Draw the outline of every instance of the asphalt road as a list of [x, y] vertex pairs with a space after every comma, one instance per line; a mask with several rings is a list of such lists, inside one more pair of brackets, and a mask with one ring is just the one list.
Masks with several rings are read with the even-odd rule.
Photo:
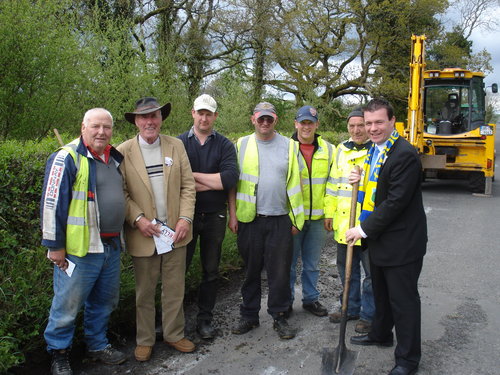
[[498, 181], [493, 183], [493, 198], [478, 198], [467, 193], [465, 184], [438, 181], [438, 182], [426, 183], [424, 197], [428, 220], [429, 237], [430, 241], [421, 278], [423, 356], [420, 374], [500, 374], [500, 337], [496, 334], [500, 329], [500, 292], [497, 287], [500, 283], [500, 273], [497, 268], [500, 261], [499, 245], [500, 239], [500, 188]]

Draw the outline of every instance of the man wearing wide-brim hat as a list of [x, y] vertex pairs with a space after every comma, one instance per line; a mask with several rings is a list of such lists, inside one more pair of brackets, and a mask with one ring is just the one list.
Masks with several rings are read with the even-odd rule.
[[[195, 348], [194, 344], [184, 337], [184, 322], [183, 302], [185, 283], [186, 246], [192, 238], [191, 225], [193, 217], [195, 201], [195, 184], [188, 158], [183, 145], [179, 139], [160, 134], [162, 122], [168, 117], [171, 109], [170, 103], [161, 106], [154, 97], [143, 97], [136, 102], [134, 111], [125, 113], [125, 119], [137, 126], [140, 134], [117, 147], [124, 156], [121, 168], [125, 184], [125, 194], [127, 205], [125, 232], [127, 249], [133, 260], [136, 283], [136, 322], [137, 328], [135, 356], [138, 361], [149, 361], [156, 340], [155, 327], [155, 291], [158, 280], [161, 276], [162, 288], [162, 317], [163, 339], [169, 345], [182, 352], [192, 352]], [[155, 219], [165, 224], [175, 231], [173, 250], [163, 253], [157, 249], [153, 237], [160, 234], [159, 224], [152, 223]]]
[[157, 102], [156, 98], [152, 97], [146, 97], [139, 99], [136, 103], [135, 112], [128, 112], [124, 115], [126, 120], [131, 123], [135, 125], [135, 121], [136, 115], [143, 115], [158, 111], [160, 111], [162, 122], [169, 116], [171, 109], [171, 104], [167, 103], [161, 107]]

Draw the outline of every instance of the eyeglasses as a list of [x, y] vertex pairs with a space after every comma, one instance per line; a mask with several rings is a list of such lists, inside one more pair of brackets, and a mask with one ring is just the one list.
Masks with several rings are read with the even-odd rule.
[[270, 124], [274, 123], [275, 119], [273, 117], [269, 116], [262, 116], [256, 119], [259, 124], [263, 124], [266, 123]]

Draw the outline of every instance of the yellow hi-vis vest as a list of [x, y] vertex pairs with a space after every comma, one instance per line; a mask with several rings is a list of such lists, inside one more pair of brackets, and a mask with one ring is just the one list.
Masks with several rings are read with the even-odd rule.
[[[252, 222], [256, 217], [257, 186], [259, 179], [259, 166], [257, 142], [256, 143], [255, 134], [240, 138], [237, 142], [237, 151], [240, 170], [240, 176], [237, 184], [236, 205], [236, 215], [238, 220], [245, 223]], [[297, 156], [296, 158], [297, 149], [296, 144], [293, 140], [289, 140], [289, 150], [288, 161], [287, 182], [286, 186], [289, 206], [290, 210], [289, 215], [293, 225], [301, 231], [304, 223], [304, 212], [299, 170]]]
[[[325, 217], [333, 219], [334, 238], [338, 243], [347, 244], [345, 238], [345, 234], [349, 227], [351, 204], [352, 186], [348, 181], [348, 177], [356, 164], [362, 168], [368, 149], [363, 149], [359, 150], [347, 148], [344, 144], [340, 144], [337, 148], [336, 157], [332, 165], [330, 175], [327, 182], [324, 202], [325, 206]], [[356, 226], [359, 225], [360, 204], [357, 202]], [[354, 245], [361, 245], [361, 241], [359, 241]]]
[[300, 151], [298, 153], [299, 167], [301, 171], [301, 181], [303, 192], [304, 211], [306, 220], [318, 220], [324, 218], [324, 199], [327, 180], [331, 169], [335, 147], [318, 136], [317, 138], [318, 148], [313, 155], [311, 165], [311, 175], [305, 160]]
[[75, 163], [77, 170], [76, 178], [72, 188], [72, 198], [68, 210], [68, 214], [66, 230], [66, 253], [80, 257], [85, 256], [91, 247], [95, 251], [102, 252], [103, 247], [99, 237], [97, 208], [95, 200], [89, 201], [88, 197], [89, 193], [89, 179], [90, 171], [88, 158], [81, 155], [76, 152], [80, 140], [79, 138], [60, 148], [70, 153]]

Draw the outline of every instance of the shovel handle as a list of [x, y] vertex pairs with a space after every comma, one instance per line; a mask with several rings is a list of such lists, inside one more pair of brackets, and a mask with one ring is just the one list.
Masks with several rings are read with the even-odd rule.
[[[356, 218], [357, 198], [359, 190], [359, 181], [353, 184], [351, 199], [350, 219], [349, 220], [349, 228], [351, 228], [355, 226]], [[357, 173], [361, 174], [361, 170], [359, 166], [357, 164], [354, 168]]]
[[[345, 269], [344, 292], [343, 290], [342, 306], [341, 313], [347, 317], [348, 298], [349, 294], [351, 274], [352, 270], [353, 244], [348, 244], [347, 248]], [[357, 199], [359, 188], [359, 181], [353, 184], [351, 199], [351, 204], [349, 224], [349, 229], [355, 226], [356, 219]], [[356, 165], [355, 168], [356, 172], [361, 173], [360, 167]]]
[[[345, 270], [344, 288], [343, 293], [342, 300], [341, 317], [339, 337], [339, 343], [335, 360], [335, 373], [339, 374], [341, 372], [341, 368], [348, 352], [345, 345], [345, 338], [347, 322], [348, 299], [349, 295], [352, 266], [353, 250], [354, 244], [350, 243], [347, 246]], [[357, 182], [353, 185], [351, 199], [351, 208], [350, 212], [349, 229], [355, 226], [356, 217], [357, 199], [359, 188], [359, 182]], [[355, 170], [360, 174], [360, 170], [359, 166], [355, 166]], [[348, 373], [352, 375], [352, 372]]]

